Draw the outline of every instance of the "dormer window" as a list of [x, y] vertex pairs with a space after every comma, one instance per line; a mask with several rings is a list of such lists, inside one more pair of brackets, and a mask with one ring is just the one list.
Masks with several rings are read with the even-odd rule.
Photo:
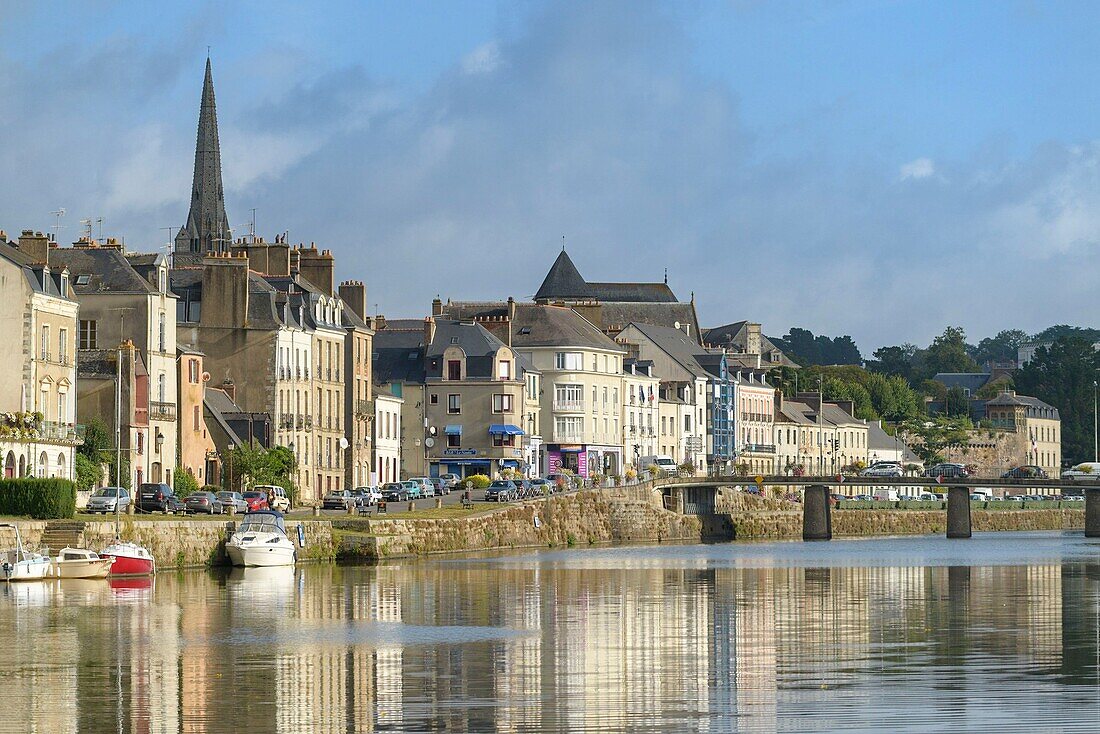
[[167, 272], [165, 268], [161, 267], [162, 268], [158, 268], [158, 288], [160, 293], [164, 294], [167, 290]]
[[80, 274], [76, 276], [75, 285], [80, 286], [87, 286], [90, 282], [90, 274]]
[[65, 271], [60, 276], [60, 292], [62, 296], [66, 296], [68, 291], [68, 275]]

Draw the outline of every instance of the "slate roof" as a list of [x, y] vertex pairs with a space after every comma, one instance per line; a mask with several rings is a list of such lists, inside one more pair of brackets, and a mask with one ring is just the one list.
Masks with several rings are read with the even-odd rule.
[[[277, 297], [279, 293], [260, 274], [249, 271], [249, 279], [248, 322], [245, 328], [264, 329], [276, 329], [284, 325], [298, 325], [296, 315], [292, 317], [285, 312]], [[202, 268], [174, 268], [169, 271], [169, 289], [180, 298], [202, 299]]]
[[0, 241], [0, 256], [22, 269], [23, 275], [32, 291], [49, 295], [60, 298], [70, 299], [69, 294], [62, 294], [60, 290], [60, 274], [64, 267], [50, 267], [50, 277], [45, 277], [45, 270], [42, 264], [33, 262], [30, 257], [10, 244]]
[[207, 388], [204, 392], [203, 399], [204, 407], [216, 421], [226, 434], [229, 441], [237, 445], [241, 445], [247, 443], [233, 430], [228, 421], [227, 416], [234, 414], [245, 414], [244, 410], [238, 405], [220, 388]]
[[1003, 393], [995, 398], [986, 402], [985, 407], [998, 407], [1021, 406], [1027, 407], [1027, 417], [1061, 420], [1058, 409], [1035, 397], [1018, 395], [1011, 393]]
[[563, 248], [552, 265], [543, 282], [533, 298], [537, 301], [555, 299], [585, 299], [594, 297], [585, 281]]
[[677, 299], [669, 286], [664, 282], [647, 283], [639, 282], [635, 283], [623, 282], [589, 282], [587, 287], [594, 297], [601, 301], [615, 301], [641, 303], [676, 303]]
[[[71, 289], [78, 295], [93, 295], [106, 293], [157, 294], [157, 289], [137, 272], [120, 250], [112, 247], [82, 247], [80, 248], [58, 248], [50, 251], [50, 262], [65, 264], [69, 268]], [[81, 275], [89, 276], [87, 283], [82, 283]]]
[[512, 343], [514, 347], [552, 346], [589, 348], [622, 352], [626, 350], [607, 336], [589, 321], [569, 307], [534, 304], [516, 304], [515, 318], [512, 324]]
[[[449, 347], [460, 347], [467, 357], [467, 377], [474, 379], [493, 379], [493, 362], [498, 350], [506, 345], [480, 324], [437, 318], [435, 322], [435, 333], [432, 343], [427, 347], [425, 357], [428, 363], [426, 372], [428, 378], [441, 378], [443, 373], [443, 365], [441, 360], [435, 358], [441, 357]], [[515, 358], [516, 370], [514, 374], [517, 378], [525, 372], [535, 371], [533, 365], [517, 353]]]
[[425, 383], [424, 358], [424, 332], [422, 322], [414, 329], [394, 328], [387, 324], [386, 328], [377, 330], [373, 340], [372, 365], [372, 378], [377, 385], [392, 382]]
[[722, 358], [720, 353], [708, 352], [694, 340], [690, 338], [681, 330], [669, 327], [647, 324], [631, 323], [627, 327], [633, 327], [643, 334], [649, 342], [666, 353], [695, 377], [717, 376], [717, 373], [712, 371]]
[[964, 390], [969, 390], [969, 394], [973, 397], [978, 391], [991, 380], [991, 373], [937, 373], [933, 378], [934, 381], [942, 384], [949, 389], [956, 387], [960, 387]]
[[[867, 446], [869, 453], [877, 450], [896, 451], [898, 443], [893, 436], [888, 435], [881, 426], [881, 421], [869, 421]], [[923, 463], [904, 441], [900, 441], [902, 452], [902, 462], [907, 463]]]
[[[733, 353], [731, 356], [736, 359], [738, 353], [746, 353], [748, 331], [746, 327], [750, 322], [744, 320], [720, 326], [702, 329], [701, 341], [706, 345], [719, 346]], [[765, 335], [761, 333], [760, 338], [762, 354], [769, 354], [773, 352], [778, 352], [782, 355], [779, 363], [768, 362], [768, 366], [799, 366], [784, 353]], [[753, 363], [744, 366], [755, 367]]]
[[791, 400], [783, 400], [778, 406], [775, 417], [785, 419], [789, 422], [804, 425], [814, 425], [814, 421], [807, 417], [813, 412], [812, 408], [808, 405], [799, 401]]
[[605, 330], [619, 331], [630, 323], [642, 323], [674, 328], [676, 323], [689, 325], [694, 339], [699, 342], [700, 329], [694, 304], [690, 302], [678, 302], [673, 300], [658, 302], [617, 301], [613, 302], [602, 301], [598, 307], [598, 326]]
[[117, 376], [117, 351], [108, 349], [82, 349], [78, 351], [77, 368], [78, 378], [98, 378], [114, 380]]

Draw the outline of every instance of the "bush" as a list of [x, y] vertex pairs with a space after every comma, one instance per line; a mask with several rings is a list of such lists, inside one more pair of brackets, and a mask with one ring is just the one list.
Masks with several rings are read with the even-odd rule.
[[486, 489], [491, 483], [490, 477], [480, 474], [468, 476], [459, 482], [460, 487], [465, 488], [467, 482], [471, 482], [474, 489]]
[[75, 515], [76, 503], [76, 485], [68, 480], [55, 478], [0, 479], [0, 515], [28, 516], [37, 519], [52, 519], [71, 518]]
[[97, 487], [102, 477], [102, 466], [81, 453], [77, 453], [75, 460], [75, 470], [78, 489], [85, 490]]
[[173, 483], [173, 488], [177, 496], [182, 498], [199, 491], [199, 486], [195, 478], [186, 470], [177, 466], [174, 474]]

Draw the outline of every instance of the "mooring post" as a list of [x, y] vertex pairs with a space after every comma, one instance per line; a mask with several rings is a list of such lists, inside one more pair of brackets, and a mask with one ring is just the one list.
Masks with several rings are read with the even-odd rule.
[[828, 488], [823, 485], [811, 485], [806, 488], [804, 497], [803, 540], [831, 540], [832, 535], [831, 522], [831, 509]]
[[1085, 488], [1084, 492], [1085, 498], [1085, 537], [1100, 537], [1100, 488]]
[[947, 530], [946, 537], [950, 539], [963, 539], [972, 537], [970, 495], [968, 487], [948, 487], [947, 518]]

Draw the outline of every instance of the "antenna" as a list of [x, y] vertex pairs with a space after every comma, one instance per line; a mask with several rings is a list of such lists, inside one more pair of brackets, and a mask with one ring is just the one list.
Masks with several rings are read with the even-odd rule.
[[564, 253], [566, 250], [566, 237], [563, 233], [562, 238], [562, 252]]
[[668, 270], [666, 266], [664, 269], [664, 284], [666, 284], [667, 286], [668, 280]]
[[254, 207], [250, 209], [252, 216], [250, 224], [250, 230], [249, 234], [250, 238], [250, 243], [254, 244], [256, 239], [256, 213], [257, 209]]
[[98, 226], [98, 237], [99, 241], [103, 242], [103, 229], [104, 217], [100, 216], [96, 218], [96, 222]]
[[80, 223], [84, 232], [84, 237], [91, 241], [92, 225], [92, 219], [81, 219]]
[[66, 211], [64, 207], [60, 207], [56, 210], [49, 213], [55, 217], [55, 225], [53, 226], [54, 232], [54, 240], [57, 241], [57, 236], [60, 230], [65, 226], [61, 224], [61, 220], [65, 215]]

